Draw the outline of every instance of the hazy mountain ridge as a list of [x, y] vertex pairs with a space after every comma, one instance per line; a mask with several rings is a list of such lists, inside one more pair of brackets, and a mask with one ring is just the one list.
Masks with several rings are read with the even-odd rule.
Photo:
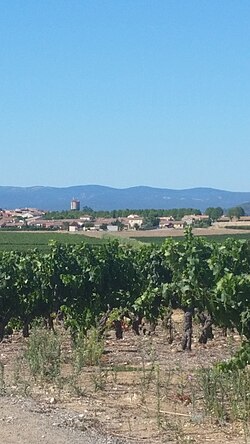
[[187, 208], [197, 208], [203, 211], [208, 207], [214, 207], [219, 206], [226, 209], [235, 206], [241, 205], [250, 210], [250, 192], [234, 192], [210, 188], [195, 188], [179, 190], [163, 188], [157, 188], [145, 186], [139, 186], [121, 189], [98, 185], [80, 185], [62, 188], [42, 186], [24, 187], [0, 186], [0, 208], [10, 209], [24, 207], [33, 207], [46, 210], [65, 210], [70, 208], [70, 202], [73, 197], [79, 199], [81, 203], [81, 207], [88, 206], [95, 210], [130, 209], [160, 208], [165, 209], [186, 207]]

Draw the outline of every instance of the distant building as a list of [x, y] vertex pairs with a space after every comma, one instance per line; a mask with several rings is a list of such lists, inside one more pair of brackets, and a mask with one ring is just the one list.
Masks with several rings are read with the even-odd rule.
[[68, 228], [69, 232], [75, 232], [79, 230], [79, 226], [77, 222], [74, 222], [70, 223]]
[[109, 225], [111, 224], [107, 225], [107, 231], [112, 232], [116, 232], [120, 231], [117, 229], [120, 228], [116, 225]]
[[135, 214], [132, 214], [127, 217], [128, 228], [131, 229], [140, 228], [142, 226], [143, 222], [143, 218]]
[[75, 210], [79, 211], [80, 209], [80, 201], [77, 199], [73, 198], [71, 201], [71, 210]]

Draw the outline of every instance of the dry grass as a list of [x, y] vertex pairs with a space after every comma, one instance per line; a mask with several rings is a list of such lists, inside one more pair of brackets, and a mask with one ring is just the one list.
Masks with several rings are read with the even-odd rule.
[[[112, 237], [125, 238], [156, 237], [175, 237], [184, 236], [184, 230], [180, 229], [175, 229], [159, 229], [155, 230], [135, 231], [129, 231], [113, 232], [107, 233], [96, 231], [88, 231], [84, 232], [84, 236], [102, 238], [108, 236]], [[249, 234], [249, 230], [245, 230], [239, 229], [240, 230], [212, 227], [207, 228], [193, 228], [193, 235], [204, 236], [229, 235], [242, 234]]]
[[[203, 347], [197, 341], [198, 332], [196, 327], [192, 353], [181, 352], [180, 347], [182, 316], [178, 311], [174, 313], [175, 339], [171, 346], [167, 340], [166, 332], [158, 325], [155, 336], [135, 336], [129, 331], [125, 333], [124, 340], [119, 341], [115, 340], [114, 332], [110, 332], [105, 340], [103, 356], [97, 366], [84, 365], [80, 371], [74, 372], [73, 352], [67, 332], [61, 331], [62, 349], [61, 348], [62, 359], [61, 372], [54, 380], [37, 383], [29, 373], [27, 363], [22, 357], [28, 341], [16, 334], [10, 342], [0, 343], [0, 359], [4, 367], [4, 382], [1, 386], [14, 393], [23, 393], [43, 402], [50, 402], [51, 397], [55, 398], [58, 405], [83, 414], [87, 420], [98, 422], [105, 432], [139, 443], [199, 443], [204, 442], [222, 444], [247, 442], [246, 422], [221, 420], [205, 412], [204, 394], [199, 385], [197, 370], [204, 367], [211, 367], [214, 363], [231, 356], [234, 350], [239, 346], [240, 338], [235, 334], [226, 339], [222, 337], [219, 330], [215, 331], [216, 340]], [[16, 366], [18, 358], [18, 373]]]

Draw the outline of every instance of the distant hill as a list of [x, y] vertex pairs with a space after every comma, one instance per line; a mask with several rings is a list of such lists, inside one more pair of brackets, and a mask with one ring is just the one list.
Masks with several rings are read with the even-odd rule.
[[247, 203], [242, 203], [244, 204], [240, 205], [244, 210], [246, 215], [250, 215], [250, 202], [245, 202]]
[[209, 188], [196, 188], [180, 190], [166, 189], [140, 186], [123, 189], [119, 189], [97, 185], [82, 185], [62, 188], [34, 186], [35, 187], [22, 187], [0, 186], [0, 208], [10, 209], [24, 207], [33, 207], [46, 210], [65, 210], [70, 208], [70, 202], [73, 197], [79, 199], [81, 203], [81, 207], [88, 206], [95, 210], [131, 209], [162, 208], [160, 209], [181, 208], [196, 208], [202, 211], [211, 206], [214, 207], [219, 206], [225, 209], [238, 205], [245, 206], [250, 210], [250, 192], [232, 192]]

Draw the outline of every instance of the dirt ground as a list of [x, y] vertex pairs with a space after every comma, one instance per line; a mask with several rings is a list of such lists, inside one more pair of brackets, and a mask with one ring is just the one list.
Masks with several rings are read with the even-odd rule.
[[108, 436], [85, 424], [81, 415], [42, 403], [35, 402], [34, 400], [16, 396], [12, 397], [0, 397], [0, 438], [2, 444], [35, 444], [39, 443], [50, 444], [101, 444], [105, 443], [114, 444], [123, 443], [119, 440]]
[[[113, 236], [122, 238], [126, 238], [155, 237], [167, 237], [184, 236], [184, 229], [177, 229], [171, 228], [169, 229], [161, 229], [137, 231], [131, 231], [111, 232], [107, 234], [99, 231], [87, 231], [83, 232], [84, 235], [92, 237], [96, 237], [101, 238], [104, 236]], [[228, 236], [232, 235], [239, 234], [249, 233], [249, 230], [245, 230], [241, 229], [240, 230], [234, 229], [219, 228], [211, 226], [207, 228], [195, 228], [192, 230], [194, 235], [203, 236], [228, 235]], [[77, 232], [78, 234], [81, 232]]]
[[154, 336], [135, 336], [130, 330], [125, 332], [123, 340], [117, 341], [112, 330], [105, 339], [105, 346], [100, 365], [84, 367], [74, 384], [69, 384], [66, 377], [70, 374], [70, 361], [72, 352], [67, 337], [63, 338], [64, 343], [64, 355], [62, 373], [66, 384], [42, 383], [33, 380], [28, 374], [20, 359], [28, 341], [17, 334], [0, 344], [1, 379], [0, 384], [0, 432], [1, 442], [9, 444], [34, 444], [40, 441], [47, 444], [110, 443], [136, 443], [140, 444], [181, 443], [196, 443], [237, 444], [250, 443], [250, 437], [246, 430], [246, 425], [238, 421], [221, 421], [204, 411], [202, 400], [203, 393], [198, 389], [197, 370], [214, 364], [219, 361], [229, 358], [240, 343], [240, 338], [234, 333], [225, 339], [219, 330], [215, 330], [215, 340], [210, 342], [205, 346], [200, 345], [197, 340], [199, 327], [195, 326], [193, 347], [191, 352], [182, 352], [180, 347], [182, 316], [178, 311], [174, 314], [175, 338], [173, 343], [169, 344], [166, 331], [159, 325]]

